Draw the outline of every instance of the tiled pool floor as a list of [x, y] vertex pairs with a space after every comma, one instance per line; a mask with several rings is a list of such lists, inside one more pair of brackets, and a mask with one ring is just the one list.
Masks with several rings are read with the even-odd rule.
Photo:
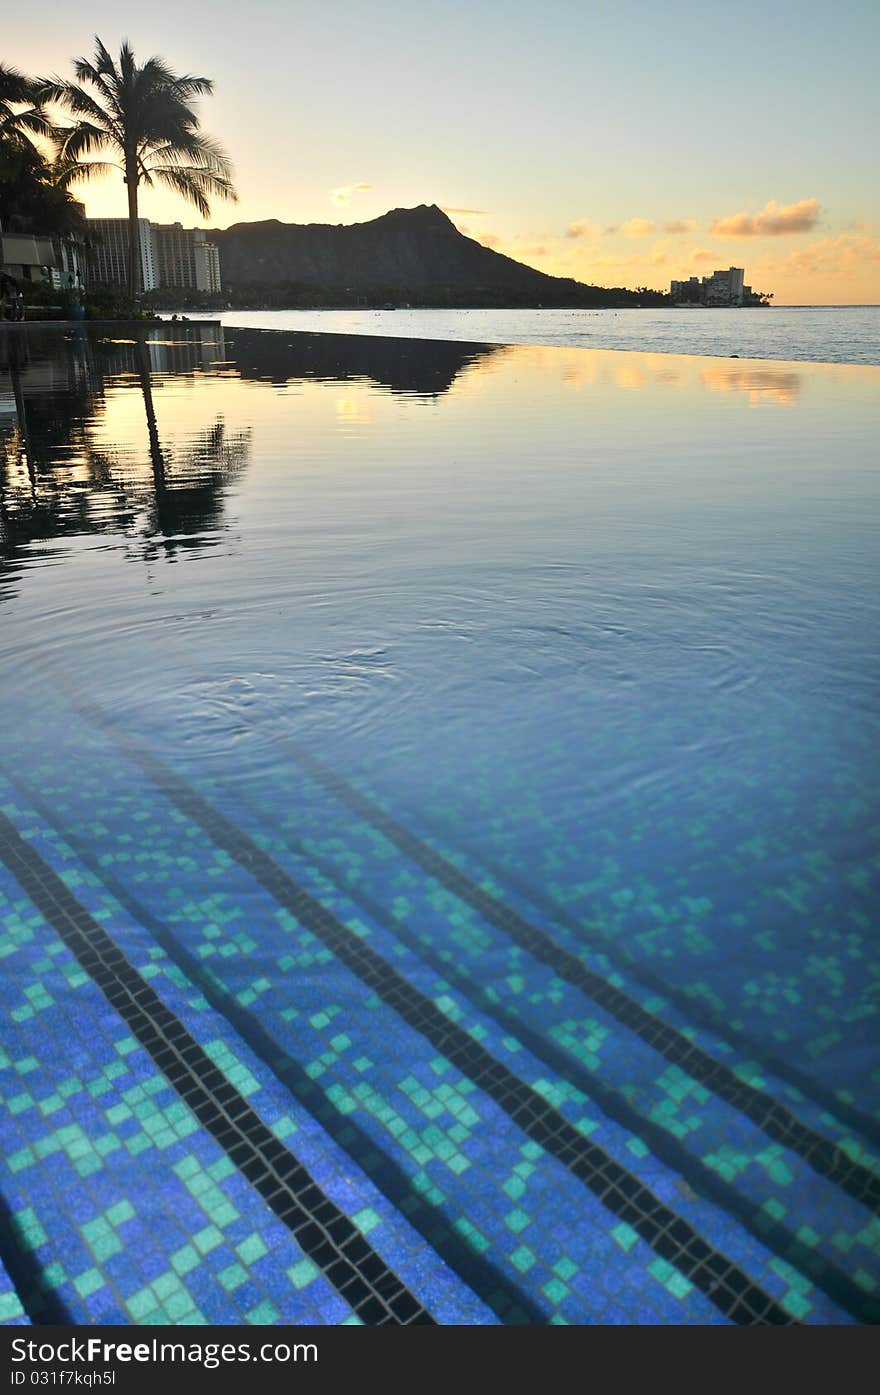
[[[832, 1030], [825, 998], [809, 1002], [812, 957], [789, 953], [786, 922], [749, 923], [727, 954], [738, 911], [736, 875], [716, 883], [717, 908], [702, 906], [699, 875], [654, 890], [658, 915], [633, 918], [608, 866], [587, 874], [590, 850], [623, 826], [620, 812], [582, 843], [577, 788], [505, 762], [487, 730], [465, 750], [453, 728], [447, 744], [409, 754], [409, 707], [387, 719], [401, 744], [387, 761], [378, 756], [373, 711], [344, 696], [341, 735], [286, 718], [290, 693], [248, 653], [250, 620], [282, 605], [286, 625], [322, 625], [321, 547], [311, 560], [309, 522], [298, 537], [308, 575], [305, 590], [254, 552], [246, 584], [257, 588], [228, 640], [212, 638], [232, 614], [216, 596], [137, 552], [137, 464], [96, 465], [88, 485], [103, 501], [96, 547], [67, 558], [31, 538], [10, 577], [47, 588], [45, 620], [7, 604], [17, 627], [6, 651], [5, 738], [0, 754], [0, 943], [6, 1009], [0, 1030], [0, 1322], [106, 1323], [844, 1323], [880, 1321], [880, 1118], [873, 1092], [877, 1037], [869, 998]], [[857, 873], [837, 921], [810, 920], [812, 949], [832, 990], [875, 970]], [[194, 336], [179, 343], [181, 401], [223, 375], [232, 405], [242, 385], [226, 355]], [[158, 607], [155, 620], [138, 611], [117, 648], [105, 567], [121, 586], [142, 575]], [[218, 516], [189, 488], [206, 572]], [[253, 676], [218, 707], [213, 679], [223, 666]], [[362, 387], [341, 418], [358, 429], [381, 391]], [[792, 844], [773, 873], [779, 887], [810, 870]], [[59, 564], [80, 577], [84, 605], [52, 590]], [[367, 646], [338, 669], [356, 686], [375, 659]], [[122, 412], [139, 384], [123, 373], [108, 392]], [[257, 674], [280, 696], [248, 716]], [[218, 461], [205, 444], [187, 460], [196, 481]], [[778, 969], [782, 1007], [766, 1013], [767, 968]], [[77, 539], [76, 520], [63, 515], [39, 536]], [[323, 714], [340, 698], [314, 678], [314, 700]], [[266, 336], [250, 335], [238, 366], [258, 360]], [[111, 482], [134, 471], [130, 512]], [[272, 508], [288, 485], [270, 474], [264, 487]], [[197, 661], [191, 648], [208, 631], [212, 654]], [[656, 806], [657, 846], [666, 838], [666, 811]], [[187, 534], [177, 502], [175, 559]], [[481, 352], [463, 372], [479, 386]], [[376, 384], [403, 370], [382, 360]], [[413, 772], [395, 785], [395, 759]], [[278, 666], [289, 630], [277, 629]], [[713, 863], [705, 826], [700, 858]], [[571, 717], [561, 702], [557, 738]]]
[[[436, 1320], [695, 1321], [869, 1317], [878, 1246], [876, 1158], [825, 1111], [718, 1039], [679, 1023], [674, 1009], [584, 954], [567, 956], [565, 977], [517, 941], [530, 921], [508, 909], [516, 938], [502, 928], [500, 888], [484, 893], [491, 919], [473, 908], [480, 887], [443, 860], [456, 894], [385, 837], [377, 804], [362, 801], [372, 819], [346, 819], [337, 789], [288, 762], [296, 792], [295, 836], [258, 799], [235, 802], [236, 824], [221, 806], [120, 737], [108, 747], [84, 726], [74, 736], [79, 762], [41, 759], [36, 731], [25, 777], [4, 784], [1, 808], [8, 905], [3, 924], [15, 950], [6, 961], [16, 1039], [7, 1066], [18, 1089], [6, 1098], [17, 1136], [7, 1160], [18, 1224], [45, 1259], [53, 1297], [75, 1321], [341, 1321], [358, 1274], [340, 1273], [337, 1291], [321, 1272], [343, 1261], [322, 1252], [348, 1216], [369, 1243], [368, 1266], [382, 1262], [401, 1284], [406, 1319], [426, 1309]], [[338, 1218], [319, 1224], [322, 1266], [297, 1249], [298, 1215], [291, 1235], [266, 1201], [277, 1188], [248, 1185], [242, 1141], [205, 1127], [183, 1083], [138, 1040], [144, 1032], [69, 937], [80, 929], [90, 943], [103, 928], [143, 984], [235, 1090], [245, 1139], [267, 1128], [311, 1174]], [[198, 905], [180, 896], [193, 858], [217, 889]], [[373, 1307], [375, 1290], [361, 1295], [362, 1320], [400, 1320]], [[493, 1257], [483, 1271], [462, 1250]], [[72, 846], [57, 826], [81, 831]], [[614, 989], [606, 1006], [595, 983]], [[429, 1262], [420, 1235], [436, 1246]], [[49, 1158], [55, 1178], [41, 1182]]]

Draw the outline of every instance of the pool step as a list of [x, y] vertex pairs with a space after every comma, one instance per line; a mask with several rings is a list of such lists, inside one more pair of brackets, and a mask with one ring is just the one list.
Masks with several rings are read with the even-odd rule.
[[[201, 1046], [146, 980], [162, 978], [160, 958], [153, 955], [139, 975], [93, 915], [41, 854], [39, 822], [7, 800], [1, 816], [4, 968], [13, 1006], [3, 1034], [2, 1088], [13, 1141], [3, 1158], [3, 1194], [20, 1271], [29, 1266], [34, 1283], [20, 1298], [39, 1321], [299, 1322], [419, 1321], [429, 1314], [376, 1248], [395, 1251], [418, 1287], [425, 1287], [424, 1253], [418, 1238], [367, 1183], [360, 1190], [350, 1168], [326, 1137], [297, 1137], [294, 1147], [318, 1158], [331, 1186], [319, 1187], [291, 1151], [288, 1138], [301, 1132], [282, 1090], [273, 1099], [250, 1067], [262, 1068], [229, 1043], [227, 1023], [186, 998], [186, 985], [165, 976], [164, 997], [184, 999], [183, 1016], [197, 1015]], [[438, 1261], [428, 1285], [446, 1321], [492, 1318]], [[341, 1190], [354, 1220], [327, 1195]], [[268, 1124], [257, 1115], [250, 1098], [257, 1096]], [[68, 865], [65, 876], [75, 882], [81, 877]]]
[[[659, 1013], [662, 999], [648, 1008], [612, 974], [595, 972], [582, 956], [562, 944], [540, 924], [527, 917], [398, 820], [379, 803], [296, 743], [284, 739], [279, 746], [316, 782], [395, 847], [430, 878], [540, 961], [694, 1080], [750, 1118], [776, 1142], [799, 1154], [815, 1169], [872, 1210], [880, 1210], [880, 1175], [875, 1167], [866, 1166], [802, 1119], [765, 1089], [757, 1087], [740, 1066], [739, 1070], [718, 1057], [727, 1043], [714, 1039], [715, 1055], [701, 1047], [693, 1030], [685, 1031]], [[749, 1060], [747, 1070], [754, 1075], [753, 1063]]]
[[[372, 823], [356, 825], [326, 798], [316, 800], [300, 780], [286, 812], [279, 815], [277, 771], [271, 797], [238, 791], [236, 817], [280, 859], [298, 850], [298, 865], [307, 858], [397, 936], [553, 1068], [554, 1074], [591, 1098], [680, 1173], [684, 1184], [714, 1198], [751, 1231], [863, 1319], [873, 1319], [880, 1227], [868, 1210], [811, 1167], [811, 1160], [762, 1136], [750, 1119], [677, 1066], [670, 1066], [639, 1034], [631, 1033], [605, 1011], [589, 1011], [580, 993], [499, 934], [498, 929], [450, 897], [445, 887], [421, 883], [410, 865]], [[821, 1146], [832, 1152], [830, 1140], [820, 1138]], [[803, 1126], [803, 1132], [816, 1139], [815, 1130]]]
[[[192, 828], [185, 828], [185, 822], [169, 816], [168, 809], [162, 812], [160, 795], [157, 807], [157, 799], [137, 787], [137, 782], [132, 780], [131, 771], [124, 767], [120, 768], [118, 753], [101, 768], [95, 764], [96, 757], [94, 752], [89, 752], [84, 767], [94, 772], [94, 784], [87, 788], [78, 787], [75, 793], [77, 798], [85, 801], [80, 810], [79, 818], [82, 819], [82, 808], [89, 809], [93, 826], [105, 829], [109, 824], [109, 815], [114, 799], [122, 799], [122, 804], [114, 819], [118, 829], [117, 837], [104, 841], [104, 846], [107, 850], [104, 860], [108, 870], [117, 878], [121, 875], [135, 887], [139, 896], [145, 896], [150, 901], [150, 914], [164, 913], [169, 927], [177, 934], [181, 934], [181, 921], [187, 921], [186, 933], [190, 950], [196, 948], [209, 966], [214, 959], [227, 991], [234, 991], [245, 1008], [255, 1004], [261, 1022], [266, 1025], [270, 1023], [278, 1040], [288, 1047], [292, 1046], [301, 1059], [305, 1059], [307, 1069], [321, 1085], [329, 1102], [335, 1102], [358, 1123], [362, 1118], [368, 1132], [381, 1143], [384, 1152], [394, 1154], [399, 1163], [412, 1168], [414, 1157], [417, 1163], [421, 1146], [417, 1137], [414, 1147], [411, 1136], [402, 1149], [396, 1143], [402, 1134], [413, 1133], [412, 1129], [407, 1130], [407, 1120], [398, 1110], [397, 1115], [389, 1097], [393, 1095], [396, 1104], [401, 1098], [399, 1092], [395, 1094], [388, 1081], [389, 1062], [383, 1062], [382, 1066], [385, 1078], [380, 1079], [381, 1088], [377, 1096], [375, 1090], [358, 1088], [356, 1075], [352, 1081], [351, 1060], [344, 1062], [340, 1059], [347, 1053], [347, 1046], [338, 1044], [331, 1050], [315, 1055], [315, 1048], [308, 1045], [310, 1036], [315, 1035], [327, 1044], [327, 1030], [324, 1023], [303, 1022], [297, 1009], [293, 1009], [290, 1004], [289, 993], [292, 985], [301, 984], [303, 972], [308, 974], [309, 956], [302, 956], [300, 960], [300, 970], [296, 971], [296, 965], [284, 961], [285, 946], [290, 951], [296, 950], [296, 941], [292, 941], [291, 936], [296, 933], [295, 924], [282, 925], [283, 934], [279, 934], [277, 908], [273, 916], [264, 921], [262, 911], [258, 921], [253, 917], [256, 908], [255, 887], [248, 890], [230, 862], [230, 854], [217, 849], [216, 843], [196, 837]], [[810, 1298], [794, 1301], [798, 1296], [797, 1284], [809, 1291], [809, 1282], [805, 1285], [791, 1269], [759, 1245], [755, 1245], [750, 1236], [738, 1236], [738, 1226], [702, 1199], [689, 1197], [679, 1188], [680, 1179], [659, 1165], [656, 1159], [640, 1157], [629, 1144], [636, 1145], [639, 1140], [635, 1138], [629, 1139], [611, 1122], [603, 1118], [600, 1110], [595, 1111], [596, 1118], [585, 1119], [583, 1112], [584, 1100], [578, 1100], [575, 1092], [570, 1099], [552, 1103], [550, 1114], [553, 1118], [574, 1119], [579, 1133], [586, 1128], [591, 1131], [591, 1137], [595, 1137], [598, 1130], [611, 1146], [607, 1155], [614, 1161], [612, 1149], [616, 1150], [618, 1159], [625, 1159], [624, 1170], [630, 1179], [625, 1185], [646, 1185], [638, 1182], [638, 1174], [648, 1177], [666, 1194], [668, 1210], [679, 1213], [679, 1219], [684, 1220], [684, 1226], [680, 1228], [684, 1236], [688, 1234], [687, 1228], [695, 1219], [705, 1232], [714, 1230], [715, 1235], [722, 1233], [739, 1247], [742, 1252], [747, 1267], [761, 1274], [762, 1282], [776, 1285], [781, 1298], [785, 1298], [790, 1308], [797, 1308], [799, 1317], [805, 1313], [825, 1313], [825, 1320], [829, 1320], [828, 1315], [837, 1312], [833, 1304], [823, 1306], [824, 1300], [820, 1294], [812, 1293]], [[193, 933], [193, 908], [180, 905], [179, 895], [176, 904], [174, 895], [175, 883], [180, 881], [180, 877], [175, 875], [173, 865], [175, 852], [190, 859], [196, 855], [203, 870], [213, 861], [222, 880], [223, 890], [211, 898], [213, 903], [210, 912], [212, 922], [204, 926], [205, 935]], [[439, 1193], [434, 1203], [441, 1211], [448, 1207], [452, 1213], [470, 1219], [478, 1236], [485, 1242], [486, 1236], [480, 1229], [480, 1223], [489, 1228], [498, 1224], [489, 1213], [493, 1208], [485, 1206], [485, 1194], [469, 1192], [462, 1181], [450, 1183], [446, 1175], [448, 1192], [441, 1192], [440, 1188], [431, 1185], [432, 1179], [428, 1175], [426, 1190]], [[375, 1029], [364, 1015], [356, 1014], [353, 993], [354, 984], [349, 980], [345, 985], [345, 992], [339, 992], [339, 998], [348, 995], [349, 999], [335, 1029], [331, 1028], [330, 1037], [347, 1034], [339, 1032], [339, 1027], [344, 1025], [348, 1034], [368, 1033], [374, 1052], [387, 1054], [394, 1049], [393, 1032], [389, 1034], [389, 1025], [393, 1025], [385, 1012], [384, 1016], [380, 1013], [377, 1020], [375, 1010], [371, 1009], [376, 1025]], [[500, 1078], [504, 1078], [504, 1057], [516, 1062], [517, 1072], [508, 1071], [508, 1079], [515, 1074], [515, 1079], [510, 1081], [510, 1089], [523, 1092], [523, 1098], [531, 1104], [535, 1101], [536, 1091], [533, 1085], [529, 1085], [522, 1079], [522, 1067], [528, 1061], [529, 1079], [540, 1082], [539, 1063], [528, 1060], [528, 1055], [522, 1053], [521, 1045], [514, 1042], [506, 1046], [503, 1039], [506, 1034], [500, 1033], [493, 1039], [491, 1052], [494, 1063], [486, 1068], [490, 1071], [500, 1067]], [[426, 985], [425, 968], [406, 954], [403, 946], [387, 944], [383, 938], [383, 957], [386, 963], [392, 960], [403, 968], [406, 982], [413, 986], [421, 979]], [[48, 778], [47, 793], [51, 796], [52, 804], [63, 819], [65, 827], [77, 827], [77, 816], [69, 802], [70, 788], [66, 792], [58, 787], [57, 780], [53, 790], [50, 770], [37, 771], [39, 779], [45, 784]], [[235, 832], [237, 850], [241, 855], [238, 864], [239, 868], [248, 865], [262, 871], [268, 877], [277, 875], [261, 863], [260, 850], [253, 841], [240, 833], [236, 827]], [[508, 1231], [517, 1226], [524, 1228], [530, 1224], [529, 1214], [520, 1207], [510, 1207], [507, 1198], [516, 1199], [513, 1192], [518, 1191], [522, 1180], [517, 1173], [511, 1177], [511, 1189], [503, 1194], [502, 1205], [508, 1208], [510, 1219], [507, 1225]], [[404, 1059], [413, 1066], [408, 1073], [406, 1065], [402, 1074], [410, 1076], [408, 1087], [411, 1094], [427, 1093], [413, 1074], [421, 1069], [420, 1062], [424, 1047], [419, 1047], [417, 1039], [403, 1049], [409, 1053]], [[164, 771], [160, 779], [167, 794], [170, 788], [174, 794], [189, 803], [187, 818], [191, 819], [193, 813], [206, 814], [199, 807], [200, 796], [196, 793], [185, 794], [178, 789], [174, 777]], [[334, 992], [334, 977], [339, 978], [339, 986], [341, 990], [346, 975], [339, 976], [338, 970], [334, 970], [332, 961], [322, 957], [320, 961], [320, 976], [322, 991]], [[241, 918], [242, 909], [248, 914], [250, 922], [246, 946], [242, 941], [240, 924], [238, 929], [239, 943], [236, 945], [236, 931], [224, 932], [222, 928], [226, 916]], [[490, 1019], [477, 1020], [464, 1034], [470, 1038], [469, 1052], [473, 1051], [473, 1045], [479, 1042], [480, 1033], [498, 1033]], [[444, 1021], [438, 1021], [437, 1028], [448, 1034], [452, 1041], [456, 1038], [455, 1024], [452, 1009], [443, 1008]], [[280, 976], [276, 973], [272, 977], [281, 982], [273, 983], [261, 969], [268, 962], [277, 966], [281, 955], [283, 972]], [[581, 1314], [575, 1320], [585, 1320], [582, 1313], [590, 1311], [589, 1306], [584, 1307], [584, 1299], [582, 1294], [575, 1303], [569, 1305], [568, 1312]], [[450, 1139], [449, 1146], [452, 1150], [452, 1158], [462, 1164], [461, 1148], [456, 1146], [461, 1143], [461, 1130], [458, 1137]], [[516, 1252], [521, 1258], [520, 1262], [528, 1264], [530, 1269], [535, 1262], [534, 1256], [528, 1254], [528, 1244], [523, 1244]], [[509, 1129], [500, 1128], [496, 1113], [496, 1121], [493, 1127], [491, 1142], [494, 1146], [499, 1138], [505, 1138], [509, 1133]], [[600, 1240], [614, 1228], [607, 1223], [614, 1218], [609, 1216], [604, 1222], [599, 1221], [595, 1239]], [[625, 1227], [619, 1236], [614, 1235], [614, 1244], [632, 1243], [632, 1227]], [[487, 1160], [486, 1167], [491, 1166], [500, 1182], [507, 1175], [499, 1167], [499, 1158]], [[142, 834], [134, 848], [131, 836], [126, 830], [138, 825]], [[554, 1195], [555, 1206], [551, 1205], [548, 1215], [558, 1211], [559, 1197]], [[370, 934], [379, 937], [384, 935], [379, 926], [371, 929]], [[290, 883], [291, 877], [281, 868], [282, 881]], [[467, 1177], [468, 1158], [464, 1158], [465, 1167], [459, 1176]], [[330, 904], [334, 901], [332, 890], [325, 888]], [[567, 1273], [572, 1260], [560, 1261]], [[153, 811], [147, 820], [145, 806], [153, 805]], [[688, 1320], [677, 1315], [659, 1320]], [[356, 1044], [351, 1044], [352, 1056], [365, 1038]], [[422, 999], [428, 998], [423, 988], [416, 988]], [[651, 1261], [648, 1255], [647, 1262], [641, 1261], [643, 1270], [649, 1267]], [[296, 1023], [298, 1030], [291, 1035], [290, 1023]], [[465, 1097], [475, 1102], [478, 1097], [465, 1093]], [[314, 952], [310, 945], [311, 963], [315, 964]], [[466, 1002], [462, 1002], [460, 1011], [468, 1011]], [[212, 833], [217, 834], [217, 824], [214, 818]], [[115, 778], [119, 791], [114, 795], [113, 788]], [[480, 1108], [487, 1108], [487, 1101], [480, 1100]], [[549, 1279], [542, 1287], [553, 1286], [553, 1280]], [[166, 890], [162, 888], [163, 878], [168, 878]], [[309, 937], [300, 935], [300, 939], [304, 945]], [[281, 1006], [287, 993], [287, 1008]], [[536, 1216], [541, 1210], [540, 1205], [534, 1208]], [[612, 1167], [608, 1174], [612, 1179], [615, 1175]], [[398, 1133], [394, 1131], [395, 1118], [399, 1129]], [[689, 1214], [692, 1218], [691, 1223], [684, 1217]], [[579, 1208], [583, 1212], [585, 1208], [582, 1201]], [[544, 1301], [539, 1288], [539, 1301]], [[508, 1232], [507, 1241], [509, 1247], [511, 1238]], [[540, 1100], [542, 1110], [546, 1101]], [[426, 1065], [438, 1064], [429, 1060]], [[561, 1313], [564, 1320], [573, 1320], [567, 1317]], [[370, 1115], [370, 1101], [374, 1114]], [[224, 836], [230, 835], [227, 827]], [[409, 991], [404, 983], [404, 993]], [[597, 1295], [592, 1295], [595, 1305]], [[138, 884], [139, 880], [143, 885], [143, 890]], [[838, 1311], [837, 1321], [842, 1317]], [[362, 929], [360, 938], [365, 937]], [[315, 1015], [319, 1020], [322, 1013]], [[627, 1243], [627, 1233], [631, 1238]], [[375, 1039], [378, 1032], [378, 1045]], [[154, 775], [158, 778], [158, 773], [154, 771]], [[435, 976], [431, 974], [431, 983]], [[361, 1084], [366, 1087], [366, 1080]], [[578, 1141], [577, 1148], [582, 1148]], [[552, 1243], [547, 1246], [552, 1250]], [[142, 813], [137, 814], [138, 807]]]

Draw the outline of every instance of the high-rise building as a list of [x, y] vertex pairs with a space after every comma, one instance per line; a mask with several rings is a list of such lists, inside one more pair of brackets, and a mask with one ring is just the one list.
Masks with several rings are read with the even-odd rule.
[[[93, 284], [124, 287], [128, 285], [129, 221], [124, 218], [89, 218], [87, 222], [90, 243], [88, 255], [89, 278]], [[138, 222], [141, 278], [141, 290], [152, 290], [158, 286], [155, 243], [152, 223], [141, 217]]]
[[154, 236], [156, 240], [159, 286], [214, 291], [220, 291], [219, 251], [215, 244], [209, 242], [203, 229], [184, 229], [180, 223], [168, 225], [154, 225]]
[[216, 244], [208, 241], [203, 233], [199, 237], [198, 230], [195, 235], [194, 255], [195, 265], [196, 286], [198, 290], [210, 292], [219, 292], [221, 287], [219, 248]]
[[[221, 288], [219, 250], [203, 229], [183, 229], [180, 223], [160, 225], [139, 219], [142, 274], [142, 290], [174, 288], [219, 292]], [[91, 280], [97, 284], [123, 287], [128, 285], [128, 221], [124, 219], [88, 219], [94, 245], [91, 266]]]
[[180, 223], [166, 225], [153, 225], [157, 251], [158, 284], [162, 287], [192, 288], [195, 282], [192, 232], [184, 229]]
[[718, 307], [740, 306], [764, 303], [767, 298], [761, 295], [755, 296], [750, 286], [744, 285], [744, 268], [730, 267], [725, 270], [715, 270], [711, 276], [700, 279], [693, 275], [686, 281], [673, 280], [670, 284], [670, 297], [675, 304], [693, 304]]
[[740, 306], [743, 302], [744, 269], [731, 267], [727, 270], [715, 270], [710, 278], [704, 278], [705, 294], [705, 303], [709, 306]]

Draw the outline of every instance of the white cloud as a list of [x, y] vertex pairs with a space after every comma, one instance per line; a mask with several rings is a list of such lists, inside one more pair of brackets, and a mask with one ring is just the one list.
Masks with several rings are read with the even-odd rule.
[[366, 182], [359, 182], [350, 185], [337, 187], [330, 192], [331, 201], [337, 206], [347, 206], [351, 201], [353, 195], [359, 193], [368, 191], [374, 188], [373, 184]]

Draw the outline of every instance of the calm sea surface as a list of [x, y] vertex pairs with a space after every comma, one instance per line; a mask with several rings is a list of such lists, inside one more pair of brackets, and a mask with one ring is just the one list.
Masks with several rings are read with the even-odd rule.
[[453, 340], [516, 343], [670, 353], [851, 363], [880, 364], [880, 306], [849, 306], [719, 310], [651, 309], [633, 310], [452, 310], [227, 312], [220, 317], [226, 325]]
[[[700, 1323], [878, 1321], [880, 1128], [878, 413], [880, 369], [792, 359], [864, 355], [876, 311], [769, 311], [735, 314], [268, 316], [286, 331], [168, 324], [135, 334], [0, 332], [0, 948], [7, 1009], [0, 1020], [0, 1202], [0, 1311], [54, 1321], [311, 1323], [352, 1321]], [[451, 341], [494, 322], [496, 334], [624, 341], [632, 352]], [[292, 332], [306, 324], [444, 333], [448, 342]], [[788, 362], [674, 354], [676, 344], [704, 351], [724, 333], [727, 350], [788, 356]]]

